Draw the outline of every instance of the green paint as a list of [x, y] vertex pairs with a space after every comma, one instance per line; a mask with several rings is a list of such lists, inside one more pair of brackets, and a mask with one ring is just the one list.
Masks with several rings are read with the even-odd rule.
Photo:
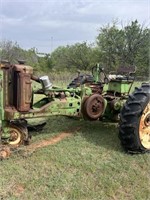
[[100, 80], [99, 79], [101, 78], [99, 77], [101, 72], [101, 68], [99, 64], [99, 62], [93, 69], [93, 77], [95, 82], [99, 82]]
[[130, 87], [132, 83], [126, 80], [111, 80], [108, 84], [108, 91], [115, 91], [113, 92], [117, 93], [115, 92], [123, 94], [128, 94]]
[[48, 103], [46, 98], [44, 98], [36, 103], [33, 107], [34, 111], [33, 110], [26, 113], [23, 113], [15, 112], [14, 117], [14, 119], [27, 119], [32, 118], [47, 117], [55, 115], [73, 116], [79, 116], [80, 114], [81, 102], [81, 98], [77, 96], [73, 97], [67, 97], [64, 99], [59, 99], [55, 98], [50, 101], [49, 102], [49, 106], [48, 106], [42, 111], [40, 110], [42, 106], [44, 106]]
[[[83, 85], [74, 89], [69, 87], [69, 89], [65, 88], [54, 87], [46, 92], [43, 91], [43, 95], [45, 95], [45, 97], [33, 104], [28, 112], [20, 112], [17, 110], [17, 106], [13, 104], [13, 108], [16, 106], [16, 108], [12, 110], [10, 105], [9, 109], [4, 107], [4, 103], [8, 96], [8, 90], [5, 94], [6, 96], [4, 97], [4, 90], [3, 85], [5, 80], [5, 85], [9, 84], [8, 79], [5, 75], [2, 68], [0, 71], [0, 122], [2, 129], [2, 134], [1, 139], [5, 139], [5, 140], [9, 139], [10, 135], [9, 130], [9, 124], [11, 120], [18, 121], [18, 123], [20, 119], [27, 119], [25, 120], [39, 118], [45, 118], [56, 115], [70, 116], [74, 116], [81, 117], [82, 115], [81, 110], [82, 100], [92, 95], [92, 90], [90, 87]], [[104, 100], [104, 112], [102, 113], [102, 117], [110, 120], [114, 120], [119, 113], [125, 101], [132, 83], [131, 81], [129, 82], [126, 80], [111, 80], [108, 85], [108, 91], [111, 92], [112, 97], [109, 97], [109, 93], [106, 92], [103, 96]], [[94, 79], [94, 83], [100, 82], [100, 73], [104, 71], [102, 70], [98, 64], [94, 69], [93, 74]], [[116, 93], [120, 93], [120, 97], [116, 97]], [[33, 100], [36, 94], [35, 91], [33, 94]], [[10, 94], [13, 95], [13, 92]]]

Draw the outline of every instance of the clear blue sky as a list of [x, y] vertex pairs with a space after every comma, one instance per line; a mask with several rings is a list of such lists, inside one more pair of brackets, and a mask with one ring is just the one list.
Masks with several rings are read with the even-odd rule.
[[54, 49], [61, 45], [73, 44], [73, 43], [86, 41], [89, 42], [94, 42], [100, 28], [102, 26], [112, 22], [112, 20], [118, 19], [125, 26], [129, 21], [137, 19], [141, 24], [145, 24], [146, 26], [150, 26], [150, 20], [149, 22], [150, 14], [150, 0], [0, 0], [0, 40], [4, 39], [8, 40], [17, 41], [19, 45], [23, 48], [28, 49], [32, 47], [37, 47], [40, 52], [49, 52]]

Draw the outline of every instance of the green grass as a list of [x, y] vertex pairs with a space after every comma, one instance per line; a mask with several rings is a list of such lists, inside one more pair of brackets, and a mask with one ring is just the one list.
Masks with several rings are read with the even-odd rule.
[[26, 153], [24, 148], [19, 152], [14, 154], [7, 160], [2, 160], [0, 167], [0, 195], [1, 199], [5, 199], [12, 200], [16, 199], [20, 200], [39, 200], [51, 199], [54, 200], [77, 200], [97, 200], [101, 199], [134, 200], [148, 200], [150, 192], [149, 172], [150, 168], [149, 163], [150, 158], [148, 154], [142, 155], [128, 155], [123, 151], [118, 138], [118, 132], [116, 124], [97, 122], [91, 122], [61, 117], [51, 117], [42, 132], [38, 133], [33, 132], [34, 136], [32, 142], [34, 142], [49, 138], [63, 131], [70, 130], [70, 131], [76, 127], [80, 127], [80, 131], [76, 132], [74, 136], [67, 138], [56, 144], [39, 149], [33, 153]]
[[136, 155], [129, 155], [124, 152], [120, 144], [118, 137], [118, 131], [117, 124], [111, 123], [103, 123], [98, 121], [92, 122], [64, 117], [58, 116], [60, 117], [51, 117], [48, 121], [42, 132], [32, 132], [33, 136], [32, 143], [55, 136], [62, 132], [71, 131], [80, 126], [80, 129], [74, 136], [67, 138], [56, 144], [45, 147], [33, 152], [28, 152], [25, 147], [23, 147], [12, 155], [9, 159], [1, 161], [0, 166], [0, 199], [3, 200], [148, 200], [150, 195], [150, 154]]

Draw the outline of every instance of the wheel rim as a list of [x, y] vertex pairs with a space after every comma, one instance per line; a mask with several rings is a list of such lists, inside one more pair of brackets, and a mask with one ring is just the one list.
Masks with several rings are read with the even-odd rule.
[[140, 122], [139, 131], [141, 143], [145, 148], [150, 149], [150, 102], [149, 102], [143, 112], [141, 118]]
[[22, 133], [17, 129], [13, 127], [10, 127], [10, 133], [9, 144], [12, 145], [19, 145], [21, 143], [22, 139], [21, 135]]
[[90, 115], [94, 116], [100, 113], [102, 109], [102, 107], [101, 102], [99, 98], [96, 98], [92, 100], [91, 103], [90, 108], [89, 106], [89, 111]]
[[100, 117], [104, 110], [104, 101], [102, 97], [98, 94], [94, 94], [96, 95], [93, 95], [87, 99], [87, 101], [85, 103], [85, 112], [86, 114], [89, 118], [94, 120]]

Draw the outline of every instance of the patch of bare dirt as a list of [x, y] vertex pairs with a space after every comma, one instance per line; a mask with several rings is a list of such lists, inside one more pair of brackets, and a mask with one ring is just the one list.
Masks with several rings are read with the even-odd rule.
[[62, 133], [54, 137], [49, 139], [50, 140], [43, 140], [37, 143], [30, 144], [30, 145], [26, 147], [27, 150], [31, 150], [34, 151], [39, 148], [45, 147], [46, 146], [55, 144], [67, 137], [69, 137], [73, 135], [72, 133], [66, 133], [68, 132], [64, 133], [66, 132]]
[[0, 149], [0, 160], [2, 160], [9, 157], [11, 153], [11, 151], [9, 147], [7, 146], [2, 146]]
[[24, 191], [25, 190], [23, 185], [19, 184], [15, 184], [12, 188], [12, 194], [17, 197], [19, 197]]
[[37, 143], [30, 144], [30, 145], [26, 147], [26, 149], [29, 153], [29, 151], [33, 152], [38, 149], [41, 148], [45, 147], [46, 146], [53, 145], [59, 142], [65, 138], [73, 136], [75, 133], [76, 132], [81, 129], [79, 128], [81, 127], [79, 127], [75, 129], [70, 132], [63, 132], [56, 136], [52, 138], [45, 140], [43, 140]]
[[54, 137], [53, 137], [49, 139], [40, 141], [40, 142], [29, 144], [31, 145], [22, 148], [22, 147], [15, 148], [11, 148], [7, 146], [4, 146], [4, 147], [0, 149], [0, 159], [2, 160], [9, 157], [11, 153], [19, 152], [25, 156], [26, 156], [31, 153], [32, 153], [38, 149], [41, 148], [51, 145], [53, 145], [68, 137], [70, 137], [74, 135], [79, 129], [80, 131], [80, 127], [79, 127], [75, 129], [70, 132], [71, 131], [65, 132], [63, 132]]

